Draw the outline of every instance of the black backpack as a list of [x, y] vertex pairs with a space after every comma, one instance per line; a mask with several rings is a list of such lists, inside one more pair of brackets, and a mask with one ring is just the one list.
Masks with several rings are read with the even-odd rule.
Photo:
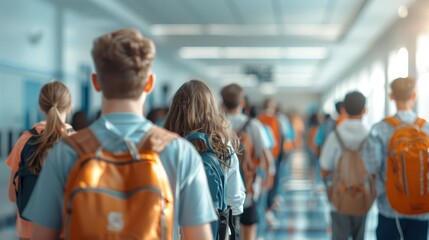
[[[19, 168], [14, 177], [13, 183], [15, 187], [16, 193], [16, 202], [18, 209], [20, 217], [25, 220], [30, 221], [23, 217], [22, 214], [29, 200], [33, 190], [38, 178], [38, 175], [33, 174], [30, 170], [27, 163], [27, 159], [32, 155], [37, 148], [36, 142], [39, 137], [37, 130], [33, 128], [29, 131], [33, 136], [28, 140], [23, 149], [21, 153], [21, 159], [19, 164]], [[15, 182], [18, 178], [18, 183]]]
[[[222, 240], [226, 239], [235, 240], [235, 228], [233, 224], [232, 213], [231, 207], [226, 205], [225, 198], [225, 189], [226, 177], [217, 156], [216, 156], [211, 147], [207, 135], [201, 132], [197, 132], [189, 135], [186, 139], [190, 141], [196, 139], [203, 141], [207, 147], [207, 151], [200, 154], [202, 158], [204, 167], [206, 174], [210, 191], [215, 208], [217, 208], [218, 220], [211, 223], [212, 228], [213, 236], [215, 240]], [[231, 231], [230, 238], [228, 231], [228, 226]]]

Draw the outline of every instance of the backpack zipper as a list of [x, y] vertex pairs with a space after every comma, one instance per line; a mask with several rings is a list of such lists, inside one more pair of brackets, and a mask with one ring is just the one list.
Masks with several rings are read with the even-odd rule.
[[405, 155], [406, 151], [402, 152], [402, 162], [403, 168], [402, 166], [403, 180], [404, 190], [407, 196], [408, 194], [409, 196], [408, 187], [406, 172], [406, 168]]
[[424, 194], [424, 167], [423, 152], [421, 151], [419, 151], [420, 170], [420, 195], [423, 196]]
[[165, 211], [166, 201], [160, 189], [153, 187], [141, 187], [134, 190], [123, 193], [124, 192], [119, 192], [102, 188], [78, 188], [72, 191], [69, 198], [68, 203], [67, 209], [66, 226], [66, 234], [65, 239], [70, 239], [69, 233], [71, 221], [72, 207], [72, 201], [75, 196], [79, 193], [86, 192], [96, 192], [109, 195], [118, 198], [125, 199], [129, 198], [142, 191], [151, 191], [157, 194], [162, 199], [161, 220], [161, 229], [162, 227], [161, 235], [161, 239], [165, 239], [166, 235], [166, 226]]
[[417, 142], [428, 139], [428, 137], [422, 137], [417, 139], [411, 140], [398, 140], [394, 142], [393, 143], [391, 147], [389, 148], [394, 149], [395, 149], [397, 144], [404, 143], [405, 143], [409, 144], [413, 142]]
[[426, 192], [429, 193], [429, 148], [426, 153], [426, 160], [428, 168], [427, 172], [426, 173]]

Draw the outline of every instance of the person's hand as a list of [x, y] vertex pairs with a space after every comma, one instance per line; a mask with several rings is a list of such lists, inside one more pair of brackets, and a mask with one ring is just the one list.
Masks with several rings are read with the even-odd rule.
[[268, 176], [263, 180], [263, 184], [262, 185], [263, 189], [268, 190], [272, 189], [274, 184], [274, 175], [270, 175]]

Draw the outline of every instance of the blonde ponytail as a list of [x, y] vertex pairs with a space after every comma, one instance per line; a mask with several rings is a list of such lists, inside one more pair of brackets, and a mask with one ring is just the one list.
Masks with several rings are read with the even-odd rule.
[[37, 139], [33, 144], [37, 145], [37, 148], [27, 161], [30, 171], [34, 174], [40, 173], [45, 158], [50, 149], [58, 142], [67, 135], [65, 128], [65, 123], [61, 120], [60, 113], [69, 110], [71, 103], [70, 94], [66, 86], [59, 82], [55, 81], [48, 84], [43, 87], [39, 97], [39, 104], [42, 110], [47, 113], [46, 125], [45, 130], [40, 133]]

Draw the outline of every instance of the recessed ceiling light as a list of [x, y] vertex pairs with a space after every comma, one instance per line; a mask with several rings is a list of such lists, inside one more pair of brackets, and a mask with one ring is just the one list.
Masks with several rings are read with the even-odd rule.
[[400, 7], [399, 5], [398, 12], [398, 16], [401, 18], [406, 18], [408, 15], [408, 9], [405, 5], [401, 5]]

